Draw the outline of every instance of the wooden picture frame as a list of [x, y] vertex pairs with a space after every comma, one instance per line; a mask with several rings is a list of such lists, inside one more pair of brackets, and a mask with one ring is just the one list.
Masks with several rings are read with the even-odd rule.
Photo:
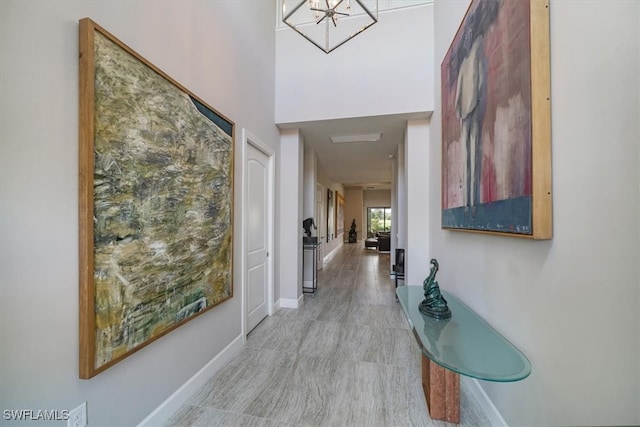
[[335, 237], [335, 206], [334, 191], [331, 189], [327, 189], [327, 236], [326, 241], [328, 242], [332, 241]]
[[79, 21], [79, 186], [80, 342], [80, 378], [91, 378], [188, 321], [233, 297], [233, 196], [234, 124], [199, 98], [90, 19], [85, 18]]
[[441, 65], [442, 85], [442, 228], [545, 240], [552, 239], [551, 144], [549, 30], [549, 2], [539, 0], [473, 0]]
[[336, 200], [337, 204], [336, 209], [336, 217], [335, 221], [336, 225], [336, 237], [344, 233], [344, 208], [345, 200], [343, 196], [336, 190]]

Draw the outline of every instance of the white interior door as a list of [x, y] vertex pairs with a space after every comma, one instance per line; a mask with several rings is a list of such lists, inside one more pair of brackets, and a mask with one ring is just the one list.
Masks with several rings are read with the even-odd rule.
[[247, 318], [246, 333], [250, 331], [268, 315], [269, 257], [269, 223], [270, 219], [269, 190], [270, 163], [268, 156], [249, 143], [247, 147], [246, 181], [247, 187], [247, 207], [245, 213], [246, 240], [245, 244], [246, 268], [245, 274], [246, 286], [246, 308]]

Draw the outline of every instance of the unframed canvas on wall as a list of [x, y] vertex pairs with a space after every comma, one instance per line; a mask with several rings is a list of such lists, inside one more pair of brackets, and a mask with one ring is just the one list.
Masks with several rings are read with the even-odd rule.
[[442, 227], [448, 229], [480, 232], [538, 239], [552, 239], [552, 224], [549, 51], [549, 1], [531, 0], [473, 0], [441, 65], [442, 101]]
[[80, 21], [79, 195], [80, 247], [80, 378], [90, 378], [191, 319], [232, 297], [234, 124], [91, 20], [86, 18]]

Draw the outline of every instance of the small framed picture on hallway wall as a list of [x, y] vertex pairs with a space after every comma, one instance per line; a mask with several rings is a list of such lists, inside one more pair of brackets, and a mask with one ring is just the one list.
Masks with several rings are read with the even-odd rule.
[[337, 191], [335, 192], [337, 204], [336, 209], [336, 217], [335, 221], [336, 225], [336, 237], [344, 233], [344, 212], [345, 200], [343, 196]]
[[335, 203], [334, 192], [332, 189], [328, 189], [327, 192], [327, 239], [326, 237], [327, 242], [332, 241], [335, 237], [335, 217], [336, 213], [335, 208]]
[[546, 240], [552, 238], [551, 150], [549, 42], [549, 1], [533, 0], [473, 0], [470, 5], [441, 65], [442, 103], [442, 227], [446, 229], [487, 233]]

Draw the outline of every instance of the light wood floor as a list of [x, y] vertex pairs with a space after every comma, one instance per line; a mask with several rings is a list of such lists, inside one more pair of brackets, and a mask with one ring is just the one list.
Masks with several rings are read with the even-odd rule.
[[[282, 309], [266, 319], [249, 335], [246, 346], [238, 357], [221, 370], [168, 422], [168, 426], [445, 426], [454, 425], [429, 418], [421, 386], [420, 353], [400, 307], [395, 298], [394, 283], [389, 277], [389, 254], [380, 254], [359, 244], [346, 244], [334, 253], [318, 273], [318, 290], [314, 296], [306, 295], [304, 305], [297, 309]], [[461, 386], [461, 426], [487, 426], [489, 422], [463, 382]]]

